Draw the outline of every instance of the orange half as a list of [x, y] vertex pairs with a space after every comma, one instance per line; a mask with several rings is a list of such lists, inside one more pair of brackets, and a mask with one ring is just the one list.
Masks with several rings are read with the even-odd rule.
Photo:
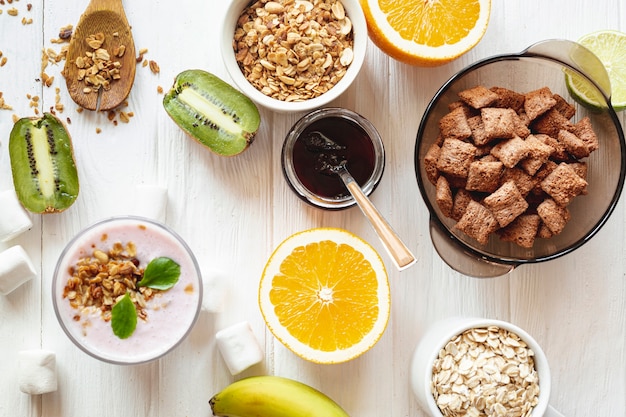
[[386, 327], [390, 312], [390, 292], [387, 274], [380, 256], [367, 242], [345, 230], [333, 228], [316, 228], [292, 235], [278, 246], [268, 261], [262, 276], [259, 291], [259, 304], [266, 323], [272, 334], [287, 347], [302, 358], [318, 363], [339, 363], [355, 358], [370, 349], [381, 337]]
[[370, 38], [383, 52], [396, 59], [413, 65], [428, 66], [442, 65], [459, 57], [475, 46], [486, 32], [491, 10], [491, 0], [360, 0], [366, 19]]

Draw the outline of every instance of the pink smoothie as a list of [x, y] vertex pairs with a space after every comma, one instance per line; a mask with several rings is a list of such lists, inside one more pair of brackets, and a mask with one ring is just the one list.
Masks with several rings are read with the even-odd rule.
[[[146, 362], [157, 358], [168, 352], [184, 339], [196, 320], [200, 309], [202, 294], [202, 287], [200, 273], [195, 259], [190, 250], [182, 240], [163, 226], [146, 219], [124, 217], [106, 220], [88, 228], [71, 241], [59, 260], [53, 282], [53, 300], [56, 312], [62, 327], [68, 336], [84, 351], [95, 357], [108, 362], [126, 364]], [[159, 257], [168, 257], [180, 265], [180, 277], [175, 286], [148, 301], [146, 306], [147, 320], [138, 319], [134, 333], [126, 339], [120, 339], [113, 332], [110, 322], [103, 320], [99, 310], [91, 311], [79, 310], [71, 306], [68, 299], [63, 297], [64, 287], [71, 276], [70, 269], [76, 265], [80, 258], [91, 256], [95, 248], [107, 252], [115, 242], [121, 242], [124, 247], [129, 242], [135, 243], [139, 268], [145, 268], [152, 259]]]

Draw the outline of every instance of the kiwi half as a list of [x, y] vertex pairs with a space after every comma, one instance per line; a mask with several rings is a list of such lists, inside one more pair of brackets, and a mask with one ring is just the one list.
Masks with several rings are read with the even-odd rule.
[[62, 122], [50, 113], [44, 113], [42, 117], [19, 119], [14, 125], [10, 134], [9, 145], [9, 151], [14, 187], [19, 200], [26, 209], [35, 213], [51, 213], [60, 212], [71, 206], [77, 198], [79, 190], [79, 185], [72, 144], [70, 136]]
[[214, 75], [205, 71], [196, 69], [183, 71], [176, 76], [174, 84], [168, 93], [164, 96], [163, 104], [166, 111], [179, 127], [196, 140], [207, 147], [216, 154], [224, 156], [234, 156], [246, 150], [253, 141], [260, 125], [260, 115], [257, 107], [249, 98], [230, 85]]

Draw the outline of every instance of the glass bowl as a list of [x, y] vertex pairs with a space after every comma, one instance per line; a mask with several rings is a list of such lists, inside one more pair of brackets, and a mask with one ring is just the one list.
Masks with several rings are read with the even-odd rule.
[[[535, 44], [520, 53], [500, 55], [482, 60], [462, 70], [449, 79], [439, 90], [429, 104], [422, 118], [417, 135], [414, 159], [417, 180], [422, 197], [430, 213], [430, 235], [436, 251], [449, 266], [465, 275], [477, 277], [492, 277], [507, 274], [519, 265], [547, 261], [570, 253], [591, 239], [605, 223], [615, 208], [623, 188], [626, 165], [626, 154], [623, 131], [618, 118], [610, 104], [610, 83], [603, 66], [596, 56], [579, 44], [564, 40], [547, 40]], [[571, 214], [571, 218], [561, 233], [546, 239], [537, 238], [531, 248], [524, 248], [514, 243], [503, 241], [493, 233], [486, 244], [480, 244], [454, 227], [456, 221], [444, 216], [437, 203], [435, 186], [428, 180], [423, 160], [430, 146], [438, 139], [439, 129], [438, 121], [449, 111], [448, 105], [459, 100], [458, 92], [481, 84], [486, 87], [504, 87], [521, 93], [533, 91], [546, 86], [575, 106], [576, 113], [572, 119], [573, 123], [588, 115], [598, 138], [600, 147], [587, 158], [588, 172], [588, 194], [577, 197], [567, 206]], [[565, 80], [565, 71], [572, 71], [585, 79], [605, 100], [596, 108], [588, 108], [579, 104], [570, 96]], [[586, 74], [594, 74], [593, 80]]]
[[381, 137], [371, 122], [359, 114], [347, 109], [330, 107], [311, 111], [296, 122], [289, 131], [284, 141], [281, 154], [281, 163], [284, 176], [291, 188], [299, 198], [311, 205], [322, 209], [335, 210], [345, 209], [354, 206], [356, 202], [337, 174], [322, 173], [315, 161], [320, 155], [307, 149], [304, 139], [312, 132], [320, 132], [341, 146], [345, 146], [347, 151], [347, 169], [360, 186], [366, 195], [370, 195], [377, 187], [383, 174], [385, 162], [385, 152]]
[[[164, 225], [146, 218], [131, 216], [120, 216], [102, 220], [82, 230], [68, 244], [62, 252], [57, 263], [52, 282], [52, 301], [57, 318], [63, 330], [73, 343], [87, 354], [102, 361], [121, 365], [140, 364], [158, 359], [179, 345], [190, 332], [198, 317], [201, 307], [203, 289], [199, 266], [191, 250], [178, 234]], [[132, 288], [140, 288], [116, 277], [122, 276], [132, 281], [128, 274], [124, 274], [120, 265], [115, 272], [112, 261], [124, 257], [142, 271], [153, 258], [168, 257], [180, 266], [179, 280], [172, 288], [162, 291], [142, 292], [140, 297]], [[121, 338], [114, 334], [110, 318], [111, 301], [115, 305], [120, 294], [131, 293], [138, 316], [136, 329], [129, 337]], [[88, 279], [82, 278], [81, 268], [90, 268], [108, 272]], [[83, 263], [92, 266], [78, 266], [80, 259], [89, 259]], [[74, 284], [81, 275], [80, 285]]]

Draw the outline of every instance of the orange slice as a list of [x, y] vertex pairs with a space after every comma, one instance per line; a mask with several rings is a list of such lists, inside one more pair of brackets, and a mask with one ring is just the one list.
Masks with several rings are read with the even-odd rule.
[[366, 18], [370, 38], [383, 52], [396, 59], [413, 65], [428, 66], [442, 65], [459, 57], [475, 46], [483, 36], [488, 24], [491, 8], [491, 0], [360, 0]]
[[281, 243], [272, 254], [264, 269], [259, 288], [259, 305], [266, 324], [274, 336], [288, 348], [302, 358], [317, 363], [341, 363], [359, 356], [375, 345], [385, 330], [390, 312], [390, 291], [386, 270], [380, 256], [371, 245], [348, 231], [335, 228], [316, 228], [294, 234]]

